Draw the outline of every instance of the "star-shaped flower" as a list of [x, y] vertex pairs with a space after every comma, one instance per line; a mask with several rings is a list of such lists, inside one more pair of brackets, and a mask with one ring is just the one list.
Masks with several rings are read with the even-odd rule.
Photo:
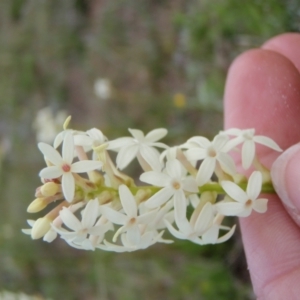
[[229, 141], [225, 147], [227, 151], [229, 151], [238, 145], [242, 143], [242, 165], [245, 170], [249, 168], [251, 165], [255, 156], [256, 147], [255, 144], [256, 143], [263, 145], [277, 151], [281, 152], [282, 150], [271, 138], [264, 136], [259, 135], [255, 135], [255, 129], [249, 129], [243, 130], [235, 128], [231, 128], [233, 129], [229, 129], [222, 133], [223, 134], [237, 136]]
[[[204, 245], [209, 244], [217, 244], [222, 243], [228, 240], [234, 233], [236, 226], [237, 225], [233, 225], [232, 228], [226, 226], [222, 226], [219, 221], [220, 217], [222, 218], [224, 217], [219, 214], [214, 218], [212, 226], [201, 236], [201, 239]], [[220, 230], [224, 230], [229, 231], [222, 236], [220, 237], [219, 238], [219, 234]]]
[[204, 243], [200, 236], [207, 232], [212, 225], [214, 216], [213, 213], [213, 207], [211, 203], [207, 202], [203, 207], [200, 212], [201, 213], [194, 211], [192, 216], [190, 222], [186, 219], [182, 219], [181, 221], [177, 223], [179, 230], [176, 230], [166, 219], [165, 222], [167, 227], [172, 235], [179, 239], [188, 240], [198, 244], [203, 245]]
[[64, 225], [73, 231], [69, 231], [61, 227], [57, 227], [52, 224], [52, 228], [64, 239], [72, 246], [76, 248], [83, 248], [89, 250], [94, 250], [94, 244], [93, 246], [90, 240], [91, 236], [97, 236], [101, 238], [101, 242], [103, 238], [105, 233], [113, 228], [112, 224], [109, 222], [102, 224], [97, 224], [96, 222], [99, 215], [99, 204], [98, 199], [89, 200], [89, 201], [82, 212], [82, 220], [80, 221], [69, 208], [64, 207], [59, 213], [59, 215]]
[[198, 188], [196, 182], [193, 177], [186, 177], [186, 172], [178, 160], [174, 159], [166, 162], [166, 168], [164, 173], [161, 172], [151, 171], [143, 173], [140, 177], [140, 180], [147, 183], [156, 186], [163, 188], [157, 192], [151, 197], [146, 201], [145, 205], [149, 208], [155, 208], [160, 206], [166, 203], [172, 197], [174, 198], [175, 218], [178, 220], [184, 217], [181, 212], [186, 208], [187, 202], [185, 192], [192, 193], [198, 193]]
[[223, 170], [229, 174], [233, 175], [236, 171], [234, 161], [223, 149], [229, 139], [226, 135], [217, 135], [211, 143], [207, 138], [199, 136], [189, 139], [185, 145], [189, 148], [186, 152], [187, 158], [192, 161], [197, 160], [203, 160], [197, 174], [197, 183], [201, 186], [208, 182], [213, 174], [216, 167], [217, 161]]
[[167, 130], [163, 128], [159, 128], [151, 131], [145, 136], [141, 130], [133, 129], [129, 129], [129, 131], [133, 137], [125, 137], [110, 141], [107, 149], [115, 150], [119, 151], [116, 161], [118, 168], [123, 169], [137, 156], [140, 155], [153, 170], [161, 170], [161, 164], [159, 158], [159, 152], [153, 147], [168, 148], [168, 146], [162, 143], [156, 142], [167, 134]]
[[263, 213], [266, 212], [268, 199], [262, 198], [258, 198], [261, 191], [262, 183], [262, 174], [258, 171], [254, 171], [251, 175], [249, 179], [246, 191], [242, 190], [238, 185], [233, 182], [229, 181], [221, 181], [222, 188], [223, 188], [230, 198], [216, 204], [217, 211], [221, 214], [227, 216], [233, 216], [246, 217], [250, 215], [253, 209], [254, 210], [259, 213]]
[[41, 151], [48, 161], [49, 161], [54, 165], [42, 169], [39, 175], [43, 178], [48, 179], [52, 179], [61, 177], [62, 186], [62, 190], [66, 200], [69, 202], [73, 201], [75, 190], [75, 181], [73, 173], [79, 173], [88, 172], [99, 168], [103, 165], [101, 162], [85, 160], [73, 163], [72, 163], [74, 156], [74, 143], [72, 134], [69, 132], [67, 132], [64, 137], [62, 152], [62, 157], [58, 151], [51, 146], [47, 144], [43, 143], [39, 143], [38, 146]]
[[151, 211], [141, 215], [138, 215], [138, 209], [136, 201], [134, 197], [129, 189], [126, 185], [119, 185], [119, 195], [120, 199], [124, 212], [124, 213], [115, 210], [105, 205], [101, 207], [101, 211], [104, 216], [113, 223], [121, 226], [117, 231], [114, 236], [113, 241], [115, 242], [119, 234], [126, 231], [126, 238], [128, 242], [135, 245], [139, 244], [141, 239], [140, 224], [148, 224], [154, 217], [157, 211]]

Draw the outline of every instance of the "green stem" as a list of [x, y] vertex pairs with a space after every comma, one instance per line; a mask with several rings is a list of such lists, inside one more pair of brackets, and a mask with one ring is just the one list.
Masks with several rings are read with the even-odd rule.
[[[207, 183], [200, 187], [199, 188], [199, 193], [208, 192], [206, 191], [216, 192], [219, 194], [225, 194], [225, 192], [222, 187], [219, 183]], [[97, 188], [97, 189], [93, 191], [88, 193], [89, 197], [90, 198], [94, 198], [101, 194], [102, 192], [106, 191], [116, 193], [118, 194], [118, 190], [114, 188], [102, 186]], [[152, 195], [156, 193], [163, 188], [160, 187], [152, 186], [138, 186], [134, 187], [128, 187], [134, 196], [138, 191], [139, 190], [145, 189], [150, 190]], [[273, 194], [276, 193], [273, 187], [272, 183], [264, 183], [262, 186], [261, 193], [269, 193]], [[242, 182], [244, 183], [237, 184], [244, 190], [246, 190], [247, 186], [247, 182]]]
[[[200, 187], [199, 188], [199, 192], [202, 193], [208, 191], [214, 191], [220, 194], [224, 194], [225, 192], [222, 187], [219, 183], [208, 183], [204, 185]], [[261, 193], [272, 193], [270, 194], [276, 193], [272, 184], [273, 183], [264, 183], [262, 186]], [[237, 185], [242, 188], [244, 190], [246, 190], [248, 182], [244, 182]]]

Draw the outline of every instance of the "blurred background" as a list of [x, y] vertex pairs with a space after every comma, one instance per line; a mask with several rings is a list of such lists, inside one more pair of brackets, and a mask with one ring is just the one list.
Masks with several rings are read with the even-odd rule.
[[56, 132], [61, 130], [65, 116], [72, 115], [71, 128], [83, 130], [98, 126], [110, 140], [128, 134], [127, 128], [138, 128], [147, 131], [157, 127], [166, 127], [170, 133], [164, 141], [171, 145], [180, 144], [193, 135], [203, 135], [210, 138], [222, 128], [222, 97], [226, 75], [229, 65], [236, 56], [247, 49], [260, 46], [267, 38], [288, 31], [300, 31], [300, 0], [294, 0], [125, 0], [0, 0], [0, 265], [0, 299], [129, 299], [255, 299], [252, 291], [239, 233], [230, 241], [222, 245], [201, 247], [188, 242], [177, 241], [172, 245], [156, 245], [144, 251], [124, 254], [105, 253], [101, 251], [89, 252], [72, 249], [59, 239], [50, 244], [40, 241], [33, 241], [20, 230], [28, 226], [25, 219], [37, 218], [26, 213], [26, 208], [34, 198], [35, 189], [40, 183], [37, 172], [44, 166], [43, 159], [36, 146], [37, 141], [52, 142]]

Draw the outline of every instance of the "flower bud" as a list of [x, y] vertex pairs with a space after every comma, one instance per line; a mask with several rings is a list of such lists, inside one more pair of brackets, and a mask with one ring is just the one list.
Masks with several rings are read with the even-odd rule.
[[89, 177], [91, 181], [95, 184], [101, 185], [105, 182], [104, 181], [103, 175], [98, 172], [94, 171], [90, 171], [92, 172], [89, 172]]
[[31, 233], [31, 238], [34, 239], [38, 239], [42, 237], [48, 232], [51, 227], [50, 225], [51, 221], [49, 218], [45, 217], [44, 217], [36, 220], [32, 228]]
[[35, 213], [40, 211], [46, 207], [48, 203], [47, 202], [45, 199], [45, 198], [40, 197], [42, 198], [37, 198], [32, 202], [31, 203], [28, 207], [27, 210], [27, 212], [31, 213]]
[[58, 185], [56, 183], [52, 182], [48, 182], [46, 183], [42, 186], [41, 187], [41, 192], [43, 195], [43, 196], [47, 197], [55, 195], [60, 189]]

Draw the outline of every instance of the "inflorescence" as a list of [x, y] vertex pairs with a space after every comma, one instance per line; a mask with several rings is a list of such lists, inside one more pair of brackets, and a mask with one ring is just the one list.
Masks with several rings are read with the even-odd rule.
[[[64, 123], [64, 130], [57, 135], [53, 146], [39, 142], [38, 147], [44, 156], [47, 166], [39, 172], [43, 184], [36, 189], [36, 198], [29, 206], [27, 212], [32, 213], [38, 212], [50, 205], [51, 209], [45, 216], [36, 220], [27, 220], [32, 229], [23, 229], [24, 233], [31, 235], [32, 239], [42, 239], [51, 243], [58, 235], [71, 246], [79, 249], [90, 250], [101, 249], [109, 251], [123, 252], [144, 249], [156, 243], [170, 243], [174, 241], [162, 237], [167, 229], [173, 237], [190, 241], [200, 245], [221, 243], [227, 240], [233, 235], [236, 226], [228, 227], [223, 224], [226, 216], [248, 217], [254, 209], [259, 214], [266, 212], [268, 199], [258, 197], [262, 193], [274, 193], [268, 169], [261, 164], [256, 154], [256, 144], [260, 144], [276, 151], [282, 151], [276, 143], [268, 137], [255, 135], [255, 129], [231, 129], [221, 132], [211, 141], [201, 136], [194, 136], [181, 145], [172, 147], [158, 141], [167, 135], [167, 130], [162, 128], [152, 130], [146, 135], [138, 129], [128, 129], [133, 137], [124, 137], [109, 141], [100, 130], [94, 128], [85, 132], [67, 129], [70, 117]], [[143, 171], [139, 178], [143, 185], [137, 186], [134, 179], [122, 172], [134, 159], [136, 158]], [[240, 158], [241, 164], [239, 173], [231, 153]], [[117, 152], [115, 165], [110, 156], [110, 151]], [[242, 174], [246, 170], [252, 170], [248, 178]], [[56, 150], [61, 147], [61, 154]], [[156, 148], [162, 149], [161, 154]]]

